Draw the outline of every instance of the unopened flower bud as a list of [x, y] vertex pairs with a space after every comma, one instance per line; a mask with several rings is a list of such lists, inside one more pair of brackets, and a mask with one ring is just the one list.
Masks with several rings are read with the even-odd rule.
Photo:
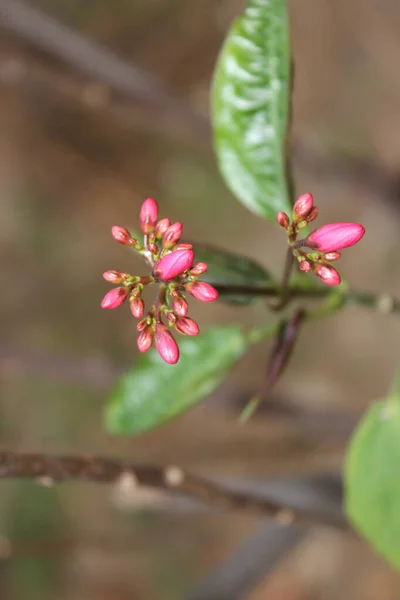
[[307, 217], [307, 223], [309, 223], [313, 221], [317, 218], [318, 214], [318, 207], [314, 205]]
[[174, 251], [181, 250], [191, 250], [193, 249], [193, 245], [188, 243], [180, 243], [174, 246]]
[[189, 271], [189, 275], [192, 276], [199, 276], [206, 272], [208, 268], [208, 266], [206, 263], [198, 262], [193, 264], [193, 265]]
[[154, 243], [149, 243], [148, 246], [148, 250], [153, 254], [157, 254], [158, 252], [158, 248], [156, 244]]
[[117, 284], [122, 282], [123, 280], [123, 274], [117, 271], [113, 270], [109, 270], [103, 273], [103, 278], [107, 281], [111, 283]]
[[321, 227], [310, 234], [306, 241], [307, 245], [320, 251], [326, 253], [337, 251], [341, 249], [355, 245], [363, 236], [366, 231], [362, 225], [355, 223], [333, 223]]
[[134, 297], [130, 302], [130, 307], [132, 315], [136, 318], [142, 318], [144, 313], [145, 306], [143, 300], [139, 297]]
[[314, 272], [321, 281], [327, 285], [333, 286], [340, 284], [341, 280], [339, 273], [330, 265], [326, 265], [319, 263], [314, 263], [313, 268]]
[[177, 319], [175, 326], [177, 330], [181, 333], [185, 335], [191, 336], [195, 336], [199, 334], [199, 328], [196, 322], [190, 318], [186, 317], [181, 317]]
[[175, 323], [177, 319], [177, 317], [173, 311], [167, 311], [165, 314], [166, 320], [170, 323]]
[[309, 192], [300, 196], [295, 203], [293, 209], [293, 218], [296, 222], [304, 220], [309, 214], [313, 207], [313, 197]]
[[157, 350], [163, 360], [169, 364], [174, 364], [178, 362], [179, 358], [179, 349], [177, 344], [174, 338], [170, 332], [165, 325], [161, 323], [157, 323], [154, 337]]
[[288, 215], [284, 212], [281, 211], [277, 213], [276, 218], [277, 223], [282, 227], [286, 229], [289, 227], [289, 219]]
[[177, 297], [173, 299], [172, 307], [173, 309], [177, 315], [181, 317], [185, 317], [187, 315], [188, 309], [188, 304], [184, 298], [182, 297]]
[[311, 264], [310, 262], [306, 260], [303, 260], [299, 262], [299, 269], [305, 273], [310, 271], [311, 269]]
[[328, 262], [334, 261], [340, 258], [342, 254], [336, 251], [334, 252], [332, 252], [326, 253], [324, 257], [326, 261], [330, 261]]
[[170, 280], [185, 272], [192, 265], [194, 258], [194, 253], [190, 250], [177, 250], [179, 251], [174, 251], [160, 259], [154, 267], [154, 275], [163, 280]]
[[149, 350], [152, 344], [153, 338], [153, 333], [150, 327], [149, 327], [140, 332], [140, 333], [137, 339], [137, 345], [140, 352], [143, 353]]
[[163, 236], [162, 245], [164, 249], [169, 249], [173, 247], [177, 243], [181, 237], [183, 228], [182, 223], [177, 222], [168, 227]]
[[185, 289], [193, 296], [197, 299], [204, 302], [210, 302], [215, 301], [218, 297], [218, 291], [211, 285], [205, 282], [199, 281], [194, 282], [190, 282], [185, 285]]
[[156, 202], [151, 198], [149, 198], [143, 202], [140, 213], [140, 226], [143, 232], [147, 235], [154, 231], [154, 229], [158, 216], [158, 207]]
[[122, 227], [118, 226], [113, 226], [111, 230], [112, 231], [112, 235], [116, 241], [122, 244], [127, 244], [131, 238], [130, 234], [128, 230]]
[[167, 217], [158, 221], [155, 228], [155, 233], [157, 238], [161, 238], [164, 234], [170, 225], [170, 221]]
[[114, 309], [121, 305], [126, 299], [129, 293], [129, 288], [125, 287], [119, 287], [111, 290], [105, 295], [101, 303], [101, 307], [104, 309]]

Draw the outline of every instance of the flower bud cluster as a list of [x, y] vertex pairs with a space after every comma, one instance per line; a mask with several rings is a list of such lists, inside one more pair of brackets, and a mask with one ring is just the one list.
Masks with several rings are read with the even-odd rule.
[[[216, 300], [218, 296], [217, 290], [209, 284], [198, 279], [207, 269], [207, 264], [194, 261], [194, 252], [191, 244], [180, 242], [183, 228], [181, 222], [171, 223], [168, 218], [158, 220], [158, 207], [155, 201], [149, 197], [142, 205], [140, 213], [140, 226], [144, 235], [142, 243], [132, 237], [128, 230], [119, 226], [112, 227], [112, 235], [116, 241], [133, 249], [143, 256], [151, 271], [145, 276], [133, 276], [127, 273], [112, 270], [106, 271], [103, 275], [105, 280], [118, 286], [107, 293], [101, 303], [103, 309], [115, 309], [128, 299], [132, 315], [139, 320], [137, 327], [138, 334], [137, 343], [140, 352], [146, 352], [154, 344], [162, 359], [169, 364], [175, 364], [179, 359], [179, 348], [171, 329], [188, 336], [195, 336], [199, 334], [199, 328], [196, 322], [187, 316], [188, 306], [185, 296], [185, 292], [204, 302], [211, 302]], [[150, 284], [158, 284], [158, 292], [155, 300], [149, 311], [145, 315], [145, 304], [142, 297], [143, 289]]]
[[[306, 273], [312, 270], [323, 283], [334, 286], [340, 284], [341, 280], [339, 273], [330, 263], [340, 258], [340, 250], [354, 245], [363, 237], [365, 230], [361, 224], [342, 222], [325, 225], [315, 230], [302, 240], [297, 239], [298, 233], [318, 216], [318, 209], [313, 202], [313, 197], [309, 192], [300, 196], [295, 203], [293, 208], [292, 223], [285, 212], [279, 212], [276, 217], [278, 224], [286, 230], [288, 237], [288, 242], [292, 249], [293, 255], [298, 262], [299, 269]], [[305, 250], [305, 248], [313, 251]]]

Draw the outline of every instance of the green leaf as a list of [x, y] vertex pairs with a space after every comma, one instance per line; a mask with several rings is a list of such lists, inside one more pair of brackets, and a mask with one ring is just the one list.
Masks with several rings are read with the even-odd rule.
[[[253, 288], [257, 288], [274, 287], [276, 284], [270, 275], [260, 264], [253, 260], [210, 246], [199, 244], [194, 244], [195, 254], [195, 260], [208, 264], [208, 269], [201, 279], [215, 286], [245, 286]], [[218, 299], [227, 303], [238, 304], [249, 304], [258, 299], [256, 296], [221, 293]]]
[[229, 188], [246, 207], [258, 215], [273, 221], [278, 211], [291, 211], [286, 171], [285, 142], [289, 118], [290, 90], [290, 62], [288, 24], [285, 0], [248, 0], [245, 8], [230, 30], [217, 63], [212, 94], [215, 146], [221, 172]]
[[345, 465], [345, 506], [347, 514], [355, 526], [370, 542], [379, 554], [395, 567], [400, 570], [400, 396], [396, 395], [383, 402], [376, 403], [370, 408], [355, 432], [351, 441]]
[[180, 359], [176, 365], [166, 365], [154, 349], [139, 357], [134, 367], [121, 378], [111, 396], [106, 413], [106, 426], [110, 432], [119, 435], [140, 433], [160, 425], [184, 412], [210, 394], [220, 383], [231, 366], [246, 350], [248, 346], [247, 337], [237, 325], [213, 328], [200, 333], [196, 338], [187, 337], [179, 339]]

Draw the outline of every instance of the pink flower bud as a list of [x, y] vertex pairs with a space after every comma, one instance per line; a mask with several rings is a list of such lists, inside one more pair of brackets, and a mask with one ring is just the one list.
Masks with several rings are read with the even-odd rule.
[[143, 317], [145, 307], [144, 304], [143, 300], [139, 297], [134, 297], [130, 302], [130, 306], [131, 312], [134, 317], [139, 319]]
[[112, 235], [116, 241], [122, 244], [127, 244], [131, 238], [130, 234], [128, 230], [122, 227], [118, 226], [113, 226], [111, 230], [112, 231]]
[[313, 207], [308, 215], [306, 219], [307, 223], [309, 223], [313, 221], [317, 218], [318, 214], [318, 208], [317, 206], [313, 206]]
[[137, 344], [139, 351], [143, 353], [147, 351], [148, 351], [152, 344], [153, 340], [153, 334], [152, 330], [149, 327], [140, 332], [140, 333], [137, 339]]
[[324, 259], [329, 262], [334, 261], [340, 258], [341, 256], [342, 255], [338, 252], [330, 252], [326, 254], [325, 253]]
[[173, 299], [172, 307], [175, 312], [178, 316], [184, 317], [187, 315], [188, 309], [188, 305], [185, 299], [181, 297], [178, 297]]
[[122, 282], [123, 280], [123, 274], [117, 271], [113, 270], [109, 270], [103, 273], [103, 278], [107, 281], [111, 283], [117, 284]]
[[194, 253], [190, 250], [178, 250], [166, 255], [157, 262], [154, 268], [154, 274], [164, 280], [169, 280], [173, 279], [190, 268], [194, 259]]
[[193, 245], [188, 243], [182, 243], [175, 245], [174, 250], [174, 251], [181, 250], [191, 250], [193, 249]]
[[199, 276], [206, 272], [208, 268], [207, 264], [201, 262], [197, 262], [192, 266], [189, 272], [189, 275], [194, 276]]
[[185, 285], [185, 289], [193, 296], [197, 299], [204, 302], [210, 302], [215, 301], [218, 297], [218, 293], [216, 289], [211, 285], [205, 282], [200, 282], [191, 282]]
[[311, 264], [310, 262], [306, 260], [303, 260], [299, 262], [299, 267], [301, 271], [305, 272], [309, 272], [311, 269]]
[[182, 234], [183, 227], [181, 222], [177, 222], [168, 227], [163, 236], [162, 244], [164, 249], [169, 249], [173, 247], [179, 240]]
[[307, 217], [313, 207], [313, 197], [309, 192], [300, 196], [295, 203], [293, 209], [293, 217], [295, 221], [301, 221]]
[[276, 218], [277, 223], [282, 227], [286, 229], [289, 227], [289, 219], [288, 215], [284, 212], [283, 213], [282, 211], [277, 213]]
[[199, 328], [196, 322], [190, 318], [186, 317], [179, 317], [176, 322], [176, 329], [181, 333], [190, 336], [195, 336], [199, 334]]
[[167, 217], [163, 219], [159, 220], [155, 228], [155, 233], [158, 238], [161, 238], [164, 234], [170, 225], [170, 221]]
[[158, 352], [163, 360], [169, 364], [174, 364], [178, 362], [179, 358], [179, 349], [177, 344], [174, 338], [170, 332], [165, 325], [161, 323], [157, 323], [155, 331], [155, 344]]
[[363, 237], [365, 230], [362, 225], [355, 223], [333, 223], [321, 227], [310, 234], [306, 241], [307, 245], [322, 252], [329, 253], [354, 245]]
[[149, 198], [143, 202], [140, 213], [140, 226], [142, 230], [145, 234], [151, 233], [154, 229], [158, 216], [158, 207], [156, 202], [151, 198]]
[[340, 284], [341, 280], [339, 273], [330, 265], [326, 265], [318, 263], [314, 263], [313, 268], [314, 272], [321, 281], [327, 285], [331, 285], [332, 286]]
[[127, 297], [129, 292], [129, 288], [125, 287], [119, 287], [111, 290], [105, 295], [101, 303], [101, 307], [104, 309], [114, 309], [121, 305], [125, 301]]

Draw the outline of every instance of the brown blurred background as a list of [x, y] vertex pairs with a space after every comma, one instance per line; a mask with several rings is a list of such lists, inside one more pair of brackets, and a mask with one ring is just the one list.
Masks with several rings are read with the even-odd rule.
[[[339, 472], [350, 427], [369, 403], [385, 394], [398, 362], [400, 318], [352, 310], [326, 321], [310, 324], [303, 332], [289, 368], [277, 388], [274, 401], [297, 410], [279, 415], [263, 409], [246, 427], [237, 424], [237, 413], [262, 380], [268, 348], [255, 348], [213, 398], [168, 425], [135, 439], [117, 439], [107, 434], [101, 421], [107, 396], [119, 373], [136, 357], [135, 328], [126, 308], [105, 314], [98, 305], [107, 288], [100, 274], [109, 267], [134, 272], [132, 256], [111, 240], [110, 227], [114, 224], [135, 227], [141, 201], [149, 195], [158, 199], [162, 215], [184, 221], [186, 238], [207, 241], [255, 257], [277, 275], [282, 267], [284, 240], [277, 228], [251, 215], [224, 188], [212, 152], [208, 125], [210, 80], [218, 52], [229, 25], [244, 3], [235, 0], [32, 0], [28, 3], [0, 0], [0, 243], [1, 253], [0, 424], [1, 446], [6, 449], [102, 454], [155, 464], [176, 463], [206, 475], [266, 480], [272, 476]], [[400, 3], [394, 0], [289, 0], [296, 71], [293, 138], [296, 191], [313, 191], [322, 216], [320, 222], [358, 220], [368, 231], [361, 245], [341, 259], [341, 273], [357, 288], [400, 294], [398, 266], [400, 189], [400, 85], [397, 67], [400, 50]], [[0, 481], [0, 600], [169, 600], [188, 597], [202, 578], [234, 552], [236, 547], [265, 525], [253, 515], [204, 512], [167, 502], [153, 491], [128, 496], [123, 490], [91, 484], [71, 484], [49, 489], [30, 483]], [[400, 580], [365, 544], [349, 534], [319, 527], [308, 531], [275, 571], [261, 565], [256, 586], [243, 597], [253, 600], [376, 600], [400, 598]], [[88, 67], [88, 52], [74, 52], [75, 44], [61, 45], [62, 33], [55, 27], [48, 41], [41, 21], [34, 9], [101, 46], [141, 73], [121, 70], [96, 50]], [[220, 304], [192, 309], [202, 326], [237, 321], [249, 326], [268, 316], [262, 303], [243, 310]], [[245, 560], [257, 562], [250, 550]]]

